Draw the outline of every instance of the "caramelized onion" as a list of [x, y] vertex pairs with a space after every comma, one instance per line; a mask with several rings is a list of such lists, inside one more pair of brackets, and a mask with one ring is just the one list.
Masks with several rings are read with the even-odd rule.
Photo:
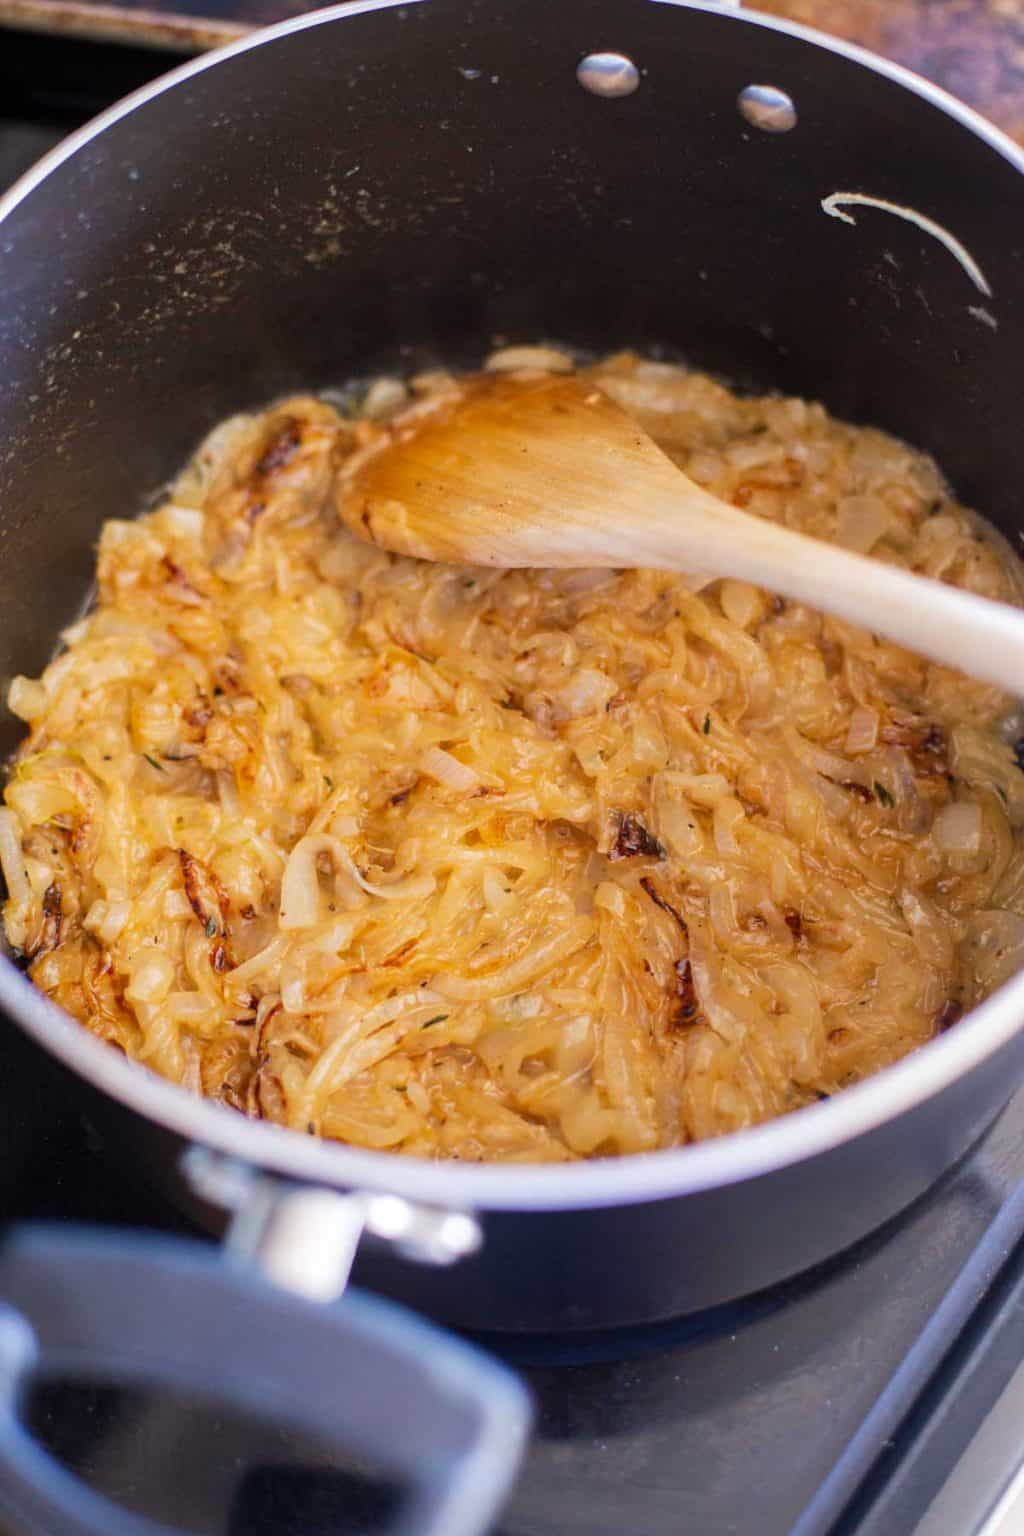
[[[18, 679], [11, 700], [30, 728], [11, 768], [0, 824], [8, 938], [26, 953], [35, 985], [128, 1055], [240, 1112], [310, 1133], [433, 1159], [563, 1160], [634, 1153], [730, 1132], [829, 1095], [916, 1048], [1024, 959], [1024, 785], [1010, 700], [856, 629], [737, 581], [652, 570], [489, 571], [396, 559], [342, 531], [335, 512], [336, 485], [463, 388], [450, 373], [372, 382], [356, 419], [315, 398], [295, 398], [216, 431], [155, 513], [105, 525], [98, 554], [98, 600], [40, 679]], [[860, 548], [1008, 601], [1024, 590], [1009, 555], [983, 539], [929, 460], [880, 433], [835, 422], [807, 401], [738, 396], [698, 373], [621, 354], [587, 369], [587, 376], [630, 409], [670, 455], [719, 496], [815, 536]], [[494, 358], [498, 369], [572, 368], [569, 356], [536, 348]]]
[[850, 754], [859, 754], [873, 751], [877, 745], [879, 728], [878, 710], [859, 705], [851, 714], [845, 744], [845, 751]]
[[933, 822], [932, 834], [938, 847], [945, 853], [976, 853], [980, 846], [982, 834], [982, 808], [977, 802], [962, 801], [949, 804], [940, 811]]
[[470, 792], [479, 787], [481, 783], [479, 775], [470, 767], [460, 761], [447, 751], [437, 746], [432, 746], [426, 751], [420, 761], [420, 770], [430, 777], [461, 793]]
[[17, 822], [9, 809], [0, 809], [0, 863], [9, 898], [15, 909], [21, 908], [30, 900], [31, 890], [24, 867], [24, 859]]

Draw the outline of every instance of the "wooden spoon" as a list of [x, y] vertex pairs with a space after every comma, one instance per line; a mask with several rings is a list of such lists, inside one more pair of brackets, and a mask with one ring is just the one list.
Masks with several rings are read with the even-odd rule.
[[355, 456], [337, 484], [338, 513], [353, 532], [385, 549], [434, 561], [501, 567], [646, 567], [739, 578], [825, 611], [1017, 695], [1024, 692], [1024, 612], [794, 532], [738, 510], [700, 488], [671, 462], [641, 427], [596, 387], [575, 376], [544, 375], [475, 377], [456, 394], [415, 407], [397, 422], [382, 447]]

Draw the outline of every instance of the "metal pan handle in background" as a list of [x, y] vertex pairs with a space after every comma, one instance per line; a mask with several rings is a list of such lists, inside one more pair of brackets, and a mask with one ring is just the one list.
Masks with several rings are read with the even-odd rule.
[[169, 1528], [115, 1506], [76, 1479], [31, 1438], [18, 1413], [27, 1388], [48, 1378], [172, 1389], [205, 1397], [364, 1458], [408, 1491], [389, 1536], [482, 1536], [501, 1505], [519, 1463], [530, 1415], [526, 1391], [505, 1367], [391, 1304], [352, 1292], [332, 1306], [319, 1306], [271, 1285], [257, 1273], [197, 1242], [39, 1225], [11, 1229], [0, 1243], [0, 1511], [22, 1536], [166, 1536]]

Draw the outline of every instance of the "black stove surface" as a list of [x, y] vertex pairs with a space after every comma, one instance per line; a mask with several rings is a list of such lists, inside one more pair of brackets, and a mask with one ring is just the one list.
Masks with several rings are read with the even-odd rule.
[[[528, 1456], [500, 1527], [501, 1536], [819, 1536], [909, 1536], [1024, 1355], [1024, 1257], [1017, 1247], [1024, 1202], [1011, 1198], [1024, 1176], [1024, 1094], [1018, 1096], [978, 1147], [915, 1207], [862, 1244], [810, 1274], [735, 1305], [667, 1325], [581, 1339], [480, 1340], [519, 1368], [536, 1397], [537, 1421]], [[193, 1404], [148, 1401], [80, 1389], [49, 1392], [33, 1406], [36, 1431], [89, 1481], [148, 1513], [201, 1532], [318, 1536], [382, 1530], [388, 1491], [357, 1483], [344, 1469], [305, 1475], [272, 1470], [297, 1452]], [[12, 1027], [3, 1024], [0, 1087], [0, 1220], [51, 1219], [186, 1231], [183, 1221], [114, 1160], [38, 1055]], [[163, 59], [126, 50], [10, 36], [0, 55], [0, 182], [8, 182], [85, 116], [166, 65]], [[960, 1283], [929, 1333], [928, 1325], [966, 1264], [978, 1271]], [[994, 1219], [1006, 1229], [982, 1243]]]
[[[535, 1396], [537, 1419], [529, 1454], [499, 1529], [501, 1536], [778, 1536], [784, 1533], [909, 1536], [1024, 1355], [1024, 1256], [997, 1243], [965, 1328], [950, 1322], [928, 1364], [941, 1367], [922, 1393], [899, 1376], [899, 1367], [1001, 1211], [1012, 1238], [1024, 1227], [1024, 1210], [1006, 1206], [1024, 1172], [1024, 1095], [1019, 1095], [976, 1149], [916, 1206], [866, 1241], [811, 1273], [739, 1303], [660, 1326], [578, 1338], [479, 1339], [521, 1371]], [[125, 1399], [78, 1390], [46, 1393], [32, 1415], [38, 1433], [93, 1484], [156, 1517], [181, 1521], [197, 1532], [274, 1536], [375, 1536], [384, 1499], [371, 1487], [355, 1488], [344, 1472], [273, 1474], [272, 1466], [303, 1461], [303, 1451], [281, 1438], [273, 1444], [193, 1403]], [[0, 1220], [55, 1219], [185, 1232], [183, 1220], [114, 1160], [47, 1063], [10, 1025], [2, 1027]], [[893, 1409], [888, 1422], [863, 1432], [856, 1466], [843, 1454], [880, 1398]]]

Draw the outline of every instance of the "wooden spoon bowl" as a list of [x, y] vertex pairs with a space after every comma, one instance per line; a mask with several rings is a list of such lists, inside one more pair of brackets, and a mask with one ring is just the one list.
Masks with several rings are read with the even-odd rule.
[[739, 578], [842, 618], [1018, 695], [1024, 687], [1024, 612], [801, 534], [741, 511], [703, 490], [674, 465], [638, 423], [593, 384], [573, 375], [475, 375], [448, 394], [415, 406], [396, 420], [391, 437], [350, 461], [338, 479], [337, 502], [340, 517], [355, 534], [386, 549], [428, 560], [497, 567], [644, 567]]

